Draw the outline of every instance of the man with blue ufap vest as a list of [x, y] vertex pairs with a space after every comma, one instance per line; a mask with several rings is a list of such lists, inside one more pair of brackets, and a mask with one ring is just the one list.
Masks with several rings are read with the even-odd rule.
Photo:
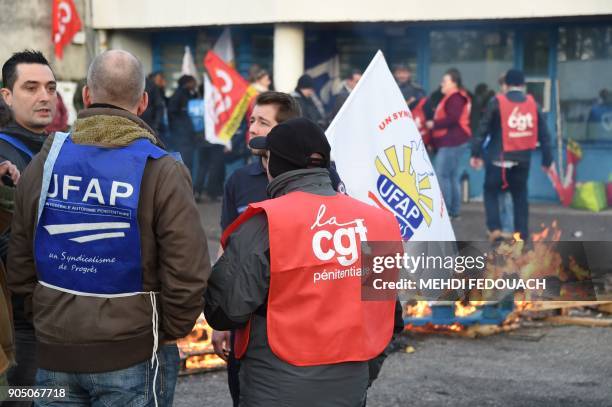
[[166, 152], [153, 130], [137, 117], [148, 106], [143, 67], [134, 56], [124, 51], [112, 50], [97, 56], [91, 64], [83, 94], [86, 109], [80, 113], [71, 134], [57, 133], [48, 140], [22, 176], [16, 194], [8, 263], [8, 282], [10, 290], [25, 297], [26, 314], [33, 319], [38, 347], [37, 385], [51, 388], [66, 387], [67, 395], [63, 402], [84, 405], [171, 405], [178, 371], [179, 358], [175, 340], [190, 332], [203, 306], [202, 299], [210, 269], [205, 235], [198, 218], [189, 175], [184, 165]]

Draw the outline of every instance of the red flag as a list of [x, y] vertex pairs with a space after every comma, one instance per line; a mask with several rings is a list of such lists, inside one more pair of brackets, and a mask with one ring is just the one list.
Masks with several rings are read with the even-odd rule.
[[568, 207], [572, 202], [576, 186], [576, 167], [582, 156], [582, 151], [579, 145], [574, 140], [569, 140], [566, 148], [567, 156], [567, 162], [565, 170], [565, 174], [562, 181], [554, 165], [548, 171], [549, 178], [558, 194], [562, 205]]
[[207, 123], [206, 137], [212, 142], [220, 142], [227, 145], [238, 128], [251, 100], [258, 92], [234, 69], [213, 52], [209, 51], [204, 59], [204, 65], [208, 73], [210, 86], [206, 83], [205, 88], [206, 112], [205, 119]]
[[55, 46], [55, 54], [60, 60], [63, 56], [63, 48], [71, 41], [74, 36], [81, 28], [81, 20], [74, 4], [73, 0], [53, 0], [52, 19], [52, 39]]

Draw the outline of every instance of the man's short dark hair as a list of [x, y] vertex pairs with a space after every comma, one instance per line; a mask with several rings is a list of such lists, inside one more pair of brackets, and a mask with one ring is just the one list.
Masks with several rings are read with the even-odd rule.
[[262, 93], [257, 96], [255, 104], [260, 106], [267, 105], [273, 105], [277, 107], [277, 111], [275, 119], [277, 123], [281, 123], [287, 120], [301, 116], [301, 110], [297, 101], [290, 95], [286, 93], [274, 91], [268, 91]]
[[4, 64], [2, 68], [2, 77], [3, 87], [13, 90], [14, 85], [17, 80], [17, 66], [20, 64], [39, 64], [48, 66], [51, 70], [49, 63], [42, 53], [42, 52], [34, 50], [24, 50], [13, 54]]
[[164, 76], [164, 72], [160, 70], [156, 70], [158, 71], [152, 71], [148, 76], [147, 74], [147, 79], [152, 80], [153, 80], [159, 75]]
[[352, 70], [348, 71], [347, 72], [343, 79], [347, 80], [351, 80], [353, 79], [355, 75], [361, 75], [363, 74], [361, 70], [357, 69], [350, 69]]
[[192, 82], [196, 82], [196, 80], [194, 76], [190, 75], [183, 75], [178, 79], [178, 83], [177, 83], [179, 87], [183, 87], [187, 85], [188, 83]]
[[11, 110], [4, 100], [4, 98], [0, 97], [0, 128], [3, 128], [7, 126], [13, 119], [12, 111]]
[[412, 70], [410, 66], [406, 64], [402, 63], [398, 63], [393, 66], [393, 72], [400, 71], [407, 71], [411, 73], [412, 73]]

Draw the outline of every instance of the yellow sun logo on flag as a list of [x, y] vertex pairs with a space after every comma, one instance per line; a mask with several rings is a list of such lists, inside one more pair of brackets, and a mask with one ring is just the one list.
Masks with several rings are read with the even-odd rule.
[[398, 220], [404, 241], [410, 239], [419, 226], [424, 222], [427, 226], [431, 226], [433, 207], [433, 199], [425, 193], [431, 189], [431, 185], [429, 175], [424, 175], [419, 179], [417, 172], [411, 166], [413, 149], [407, 146], [403, 146], [403, 164], [400, 169], [400, 162], [394, 145], [384, 150], [385, 155], [390, 165], [391, 170], [384, 164], [380, 157], [376, 158], [375, 165], [379, 175], [377, 182], [377, 191], [385, 206], [381, 203], [373, 193], [368, 194], [378, 206], [390, 209]]

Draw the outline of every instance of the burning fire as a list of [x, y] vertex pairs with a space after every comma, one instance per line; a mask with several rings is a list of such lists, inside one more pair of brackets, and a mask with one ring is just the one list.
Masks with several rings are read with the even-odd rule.
[[551, 227], [546, 227], [545, 224], [541, 224], [542, 230], [536, 233], [533, 233], [532, 237], [532, 241], [537, 242], [546, 240], [550, 232], [552, 231], [551, 238], [548, 240], [553, 241], [559, 241], [561, 236], [561, 230], [558, 228], [556, 219], [552, 221]]
[[[406, 316], [421, 318], [431, 315], [432, 310], [428, 301], [416, 301], [416, 304], [407, 304], [405, 308], [405, 312]], [[460, 317], [465, 317], [477, 311], [477, 306], [483, 305], [487, 303], [487, 301], [470, 301], [465, 303], [461, 301], [456, 301], [454, 305], [455, 312], [455, 316]]]
[[422, 318], [431, 315], [431, 309], [427, 301], [416, 301], [416, 304], [410, 305], [412, 304], [407, 304], [405, 310], [405, 314], [408, 316], [417, 317]]
[[212, 329], [206, 321], [203, 314], [201, 314], [190, 334], [176, 342], [178, 346], [181, 359], [184, 363], [182, 371], [188, 374], [190, 370], [211, 370], [224, 367], [226, 362], [215, 354], [212, 343]]
[[[533, 246], [528, 249], [518, 233], [514, 233], [514, 242], [505, 242], [499, 245], [491, 257], [501, 260], [496, 264], [489, 264], [489, 273], [495, 278], [513, 274], [518, 271], [526, 278], [533, 278], [556, 277], [563, 283], [575, 279], [579, 281], [588, 277], [589, 273], [578, 265], [574, 258], [569, 257], [569, 266], [565, 268], [560, 254], [555, 251], [550, 244], [537, 244], [541, 242], [555, 242], [560, 240], [561, 232], [555, 219], [549, 228], [542, 224], [542, 230], [532, 235]], [[510, 313], [502, 325], [507, 326], [518, 323], [522, 313], [535, 308], [534, 298], [529, 298], [522, 292], [516, 292], [514, 296], [514, 311]], [[417, 301], [406, 305], [405, 310], [405, 317], [422, 318], [429, 317], [432, 313], [431, 305], [436, 304], [425, 301]], [[461, 332], [467, 328], [456, 322], [450, 325], [437, 325], [429, 324], [422, 326], [407, 325], [406, 329], [419, 332]], [[454, 316], [459, 317], [466, 317], [477, 311], [479, 306], [485, 305], [487, 301], [471, 301], [457, 301], [454, 305]], [[571, 284], [567, 284], [566, 290], [570, 289]], [[560, 296], [565, 297], [563, 288]], [[574, 296], [582, 292], [574, 292]]]
[[216, 355], [214, 354], [204, 354], [202, 355], [195, 355], [191, 356], [186, 359], [185, 364], [186, 369], [213, 369], [225, 366], [225, 362]]

